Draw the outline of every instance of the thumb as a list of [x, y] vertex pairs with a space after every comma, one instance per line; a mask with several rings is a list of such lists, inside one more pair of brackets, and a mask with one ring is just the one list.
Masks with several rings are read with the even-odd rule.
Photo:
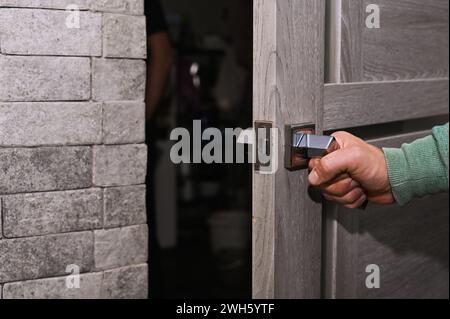
[[319, 162], [314, 168], [309, 176], [309, 182], [314, 186], [319, 186], [335, 179], [339, 175], [345, 173], [349, 173], [354, 170], [355, 163], [355, 159], [352, 155], [352, 149], [346, 149], [338, 150], [322, 158]]

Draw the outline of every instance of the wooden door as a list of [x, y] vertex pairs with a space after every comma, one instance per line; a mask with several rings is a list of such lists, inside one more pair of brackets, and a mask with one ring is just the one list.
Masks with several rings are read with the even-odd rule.
[[[254, 121], [269, 121], [279, 130], [278, 163], [284, 163], [284, 126], [313, 122], [319, 133], [347, 130], [380, 146], [398, 146], [430, 133], [431, 126], [448, 122], [448, 0], [328, 0], [254, 0]], [[370, 205], [365, 212], [345, 210], [330, 203], [315, 203], [308, 194], [307, 171], [292, 172], [281, 167], [273, 174], [254, 173], [253, 204], [254, 217], [253, 232], [253, 293], [256, 298], [449, 298], [448, 244], [448, 194], [438, 195], [415, 201], [406, 207]], [[370, 289], [365, 286], [367, 265], [377, 265], [380, 270], [380, 288]], [[376, 4], [380, 10], [380, 28], [369, 29], [366, 24], [367, 7]]]

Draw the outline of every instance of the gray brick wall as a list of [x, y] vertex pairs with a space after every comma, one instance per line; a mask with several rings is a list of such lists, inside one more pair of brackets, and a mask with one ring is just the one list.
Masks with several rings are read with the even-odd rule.
[[[145, 144], [145, 117], [146, 39], [143, 0], [0, 0], [0, 298], [146, 298], [148, 293], [147, 277], [148, 241], [145, 195], [147, 152]], [[70, 13], [63, 9], [75, 3], [80, 9], [80, 28], [68, 28], [65, 21]], [[79, 289], [68, 284], [73, 278], [66, 268], [74, 265], [80, 268]]]

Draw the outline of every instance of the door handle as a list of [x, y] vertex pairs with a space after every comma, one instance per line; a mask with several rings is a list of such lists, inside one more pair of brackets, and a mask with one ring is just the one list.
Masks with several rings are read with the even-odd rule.
[[[288, 170], [293, 171], [305, 169], [309, 169], [309, 161], [314, 158], [318, 158], [323, 157], [330, 153], [336, 151], [341, 147], [333, 136], [320, 135], [316, 135], [315, 124], [305, 124], [303, 125], [289, 125], [285, 127], [286, 140], [285, 143], [286, 152], [285, 157], [285, 165]], [[365, 210], [369, 202], [367, 200], [360, 208], [361, 210]]]
[[295, 133], [293, 139], [293, 143], [292, 147], [299, 153], [307, 159], [322, 157], [335, 150], [338, 149], [337, 143], [334, 137], [330, 136], [323, 136], [301, 133]]
[[289, 125], [285, 127], [286, 138], [285, 143], [286, 152], [285, 157], [285, 166], [288, 170], [293, 171], [306, 169], [308, 168], [310, 159], [315, 158], [322, 157], [340, 148], [335, 138], [331, 136], [319, 135], [315, 134], [315, 124], [305, 124], [303, 125]]

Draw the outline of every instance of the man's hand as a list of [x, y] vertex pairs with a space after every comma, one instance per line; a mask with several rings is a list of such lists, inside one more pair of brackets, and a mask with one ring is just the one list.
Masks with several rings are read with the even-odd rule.
[[343, 205], [348, 208], [359, 208], [368, 200], [375, 203], [382, 204], [391, 204], [395, 202], [391, 189], [385, 157], [383, 151], [348, 133], [344, 132], [339, 132], [332, 135], [337, 139], [340, 149], [320, 159], [311, 159], [310, 164], [311, 172], [309, 178], [310, 183], [317, 188], [321, 189], [326, 199]]

